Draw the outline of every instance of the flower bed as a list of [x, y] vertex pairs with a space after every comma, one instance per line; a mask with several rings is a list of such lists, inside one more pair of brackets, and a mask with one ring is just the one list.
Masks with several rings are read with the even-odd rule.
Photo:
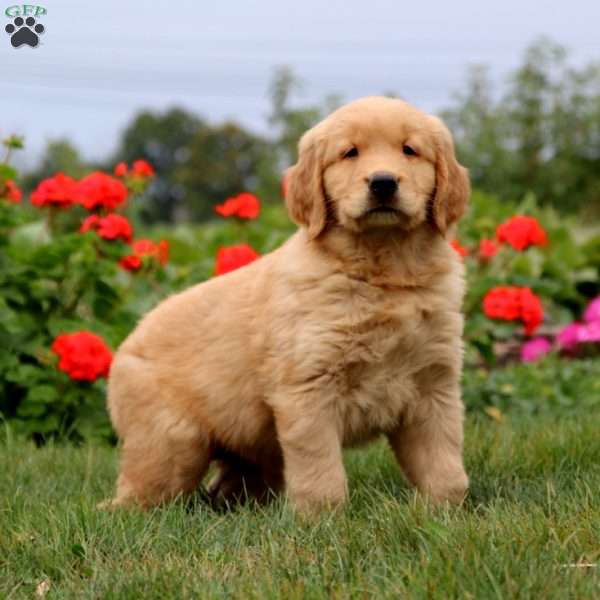
[[[0, 165], [0, 414], [19, 431], [41, 441], [53, 435], [78, 440], [93, 437], [113, 440], [105, 409], [106, 380], [113, 352], [145, 311], [169, 294], [210, 277], [217, 276], [242, 267], [277, 247], [295, 229], [284, 213], [281, 201], [263, 204], [247, 191], [228, 199], [215, 199], [215, 221], [204, 225], [153, 229], [138, 236], [141, 226], [136, 216], [147, 186], [152, 184], [155, 169], [143, 159], [128, 165], [120, 162], [111, 174], [96, 171], [77, 181], [61, 173], [40, 182], [27, 201], [19, 189], [16, 172], [8, 165]], [[600, 340], [599, 239], [578, 243], [573, 239], [572, 228], [551, 211], [540, 211], [531, 197], [516, 206], [475, 193], [470, 210], [452, 244], [467, 266], [466, 329], [466, 363], [471, 372], [484, 373], [512, 361], [531, 363], [550, 353], [556, 363], [597, 354]], [[478, 379], [469, 377], [468, 404], [479, 407], [471, 383]], [[6, 145], [17, 143], [10, 137]]]

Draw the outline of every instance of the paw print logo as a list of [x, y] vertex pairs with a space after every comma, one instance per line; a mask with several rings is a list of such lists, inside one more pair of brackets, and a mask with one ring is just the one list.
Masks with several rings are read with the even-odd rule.
[[10, 40], [13, 47], [17, 48], [25, 44], [35, 48], [39, 42], [39, 38], [38, 34], [41, 34], [46, 30], [42, 24], [36, 24], [34, 17], [29, 17], [25, 20], [21, 17], [16, 17], [13, 22], [15, 24], [10, 24], [6, 25], [5, 30], [11, 36]]

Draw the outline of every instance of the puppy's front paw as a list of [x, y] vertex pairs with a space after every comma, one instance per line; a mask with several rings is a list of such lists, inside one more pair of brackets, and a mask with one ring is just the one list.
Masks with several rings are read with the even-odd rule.
[[461, 504], [464, 500], [468, 491], [469, 481], [464, 469], [460, 468], [451, 474], [447, 474], [429, 482], [426, 489], [422, 490], [427, 497], [435, 504], [440, 504], [446, 502], [454, 504]]
[[347, 501], [348, 493], [345, 479], [339, 486], [330, 486], [326, 489], [315, 487], [309, 490], [288, 490], [288, 495], [295, 511], [302, 515], [310, 517], [315, 516], [323, 512], [329, 512], [341, 509]]

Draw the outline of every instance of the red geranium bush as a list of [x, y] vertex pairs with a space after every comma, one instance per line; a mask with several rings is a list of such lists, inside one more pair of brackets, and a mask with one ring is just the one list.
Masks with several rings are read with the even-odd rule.
[[83, 233], [90, 231], [94, 231], [102, 238], [108, 240], [115, 240], [120, 239], [126, 242], [130, 242], [133, 234], [133, 229], [127, 218], [121, 215], [115, 214], [110, 214], [104, 217], [100, 217], [97, 215], [91, 215], [86, 218], [81, 225], [80, 232]]
[[498, 252], [498, 246], [493, 240], [487, 239], [481, 239], [479, 245], [479, 257], [483, 260], [487, 260], [493, 258]]
[[[18, 175], [14, 168], [0, 161], [0, 254], [3, 260], [0, 275], [0, 339], [0, 419], [18, 432], [42, 442], [53, 437], [64, 437], [79, 441], [89, 438], [114, 439], [105, 408], [106, 382], [112, 358], [111, 347], [116, 347], [132, 329], [142, 314], [166, 295], [175, 284], [168, 270], [147, 268], [139, 278], [125, 277], [117, 265], [125, 253], [145, 264], [165, 264], [168, 254], [167, 241], [138, 240], [128, 247], [133, 237], [133, 226], [124, 211], [136, 219], [136, 202], [127, 200], [144, 191], [154, 171], [149, 162], [134, 161], [124, 182], [99, 170], [78, 180], [59, 172], [38, 182], [30, 196], [30, 206], [22, 202], [22, 193], [14, 183]], [[103, 338], [90, 331], [103, 331]], [[95, 211], [86, 218], [86, 209]]]
[[521, 320], [525, 326], [525, 331], [529, 336], [537, 329], [543, 320], [544, 315], [543, 308], [540, 298], [532, 292], [532, 290], [526, 287], [510, 286], [500, 286], [492, 289], [486, 294], [483, 300], [483, 309], [486, 316], [492, 319], [498, 319], [510, 321]]
[[117, 177], [125, 177], [128, 173], [128, 167], [126, 162], [122, 161], [117, 164], [114, 169], [114, 175]]
[[62, 173], [57, 174], [40, 182], [39, 184], [31, 195], [31, 203], [35, 206], [41, 207], [48, 206], [53, 206], [61, 208], [67, 208], [71, 206], [76, 202], [77, 196], [77, 182], [72, 178]]
[[112, 353], [101, 337], [86, 331], [58, 335], [52, 345], [52, 351], [59, 356], [58, 368], [69, 375], [70, 379], [81, 381], [94, 381], [100, 377], [107, 377], [109, 372], [112, 359]]
[[512, 217], [497, 227], [496, 234], [498, 242], [503, 243], [507, 243], [515, 249], [521, 251], [532, 245], [539, 246], [543, 246], [547, 244], [547, 238], [546, 233], [536, 218], [528, 216], [518, 215]]
[[147, 239], [141, 239], [133, 242], [132, 245], [133, 254], [125, 256], [119, 261], [119, 265], [124, 269], [130, 271], [139, 271], [143, 265], [143, 259], [148, 258], [154, 263], [164, 265], [168, 262], [169, 246], [167, 240], [162, 240], [157, 243]]
[[260, 254], [255, 251], [252, 247], [243, 243], [227, 247], [219, 247], [216, 258], [215, 273], [219, 276], [242, 267], [260, 258]]
[[220, 215], [224, 217], [234, 216], [243, 219], [255, 219], [259, 216], [260, 210], [260, 201], [256, 196], [250, 193], [245, 192], [233, 197], [229, 198], [223, 203], [216, 206], [215, 211]]
[[81, 179], [77, 185], [76, 192], [76, 197], [77, 201], [88, 210], [103, 209], [111, 212], [123, 204], [127, 200], [128, 194], [128, 189], [121, 181], [111, 176], [99, 171], [90, 174]]
[[20, 203], [22, 199], [22, 192], [14, 182], [13, 180], [5, 180], [3, 190], [0, 183], [0, 198], [2, 198], [16, 204]]
[[[214, 275], [221, 276], [259, 260], [261, 253], [279, 246], [294, 230], [279, 203], [262, 204], [254, 194], [239, 193], [215, 207], [216, 213], [235, 222], [159, 227], [165, 239], [134, 238], [141, 206], [134, 197], [145, 190], [155, 170], [148, 162], [140, 160], [116, 165], [113, 174], [94, 172], [78, 181], [61, 172], [40, 182], [31, 195], [31, 205], [48, 209], [42, 213], [21, 202], [15, 169], [0, 169], [0, 249], [2, 257], [0, 309], [0, 410], [2, 421], [41, 442], [51, 437], [66, 437], [80, 441], [92, 436], [114, 441], [104, 405], [112, 353], [145, 313], [168, 295]], [[465, 323], [466, 372], [489, 370], [497, 360], [538, 360], [551, 352], [554, 357], [584, 355], [600, 348], [600, 299], [593, 301], [585, 311], [580, 289], [597, 294], [597, 266], [591, 266], [565, 224], [546, 210], [538, 211], [530, 199], [518, 206], [475, 195], [470, 208], [449, 242], [463, 258], [466, 272]], [[546, 245], [544, 253], [534, 247]]]
[[142, 177], [144, 178], [149, 177], [153, 177], [155, 174], [154, 168], [146, 161], [142, 159], [138, 159], [133, 162], [131, 172], [135, 176]]
[[127, 163], [122, 161], [115, 166], [114, 171], [115, 176], [120, 177], [129, 177], [147, 178], [155, 176], [155, 169], [146, 161], [142, 159], [137, 159], [132, 164], [131, 169], [129, 169]]
[[468, 249], [461, 245], [461, 243], [456, 239], [455, 239], [451, 241], [451, 245], [457, 254], [463, 258], [467, 256], [468, 256], [469, 252]]

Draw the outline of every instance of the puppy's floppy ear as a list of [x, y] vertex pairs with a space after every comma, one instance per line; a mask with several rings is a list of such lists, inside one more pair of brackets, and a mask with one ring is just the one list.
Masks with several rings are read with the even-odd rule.
[[309, 239], [314, 239], [322, 233], [326, 226], [327, 214], [325, 195], [322, 176], [323, 168], [324, 142], [318, 139], [315, 132], [311, 130], [302, 137], [299, 144], [299, 155], [297, 163], [286, 172], [286, 205], [291, 218], [299, 225], [308, 228]]
[[436, 135], [436, 188], [433, 200], [431, 213], [434, 224], [442, 234], [445, 234], [449, 227], [460, 219], [465, 212], [470, 194], [470, 183], [467, 170], [459, 164], [456, 158], [451, 134], [441, 120], [435, 117], [431, 117], [435, 123]]

